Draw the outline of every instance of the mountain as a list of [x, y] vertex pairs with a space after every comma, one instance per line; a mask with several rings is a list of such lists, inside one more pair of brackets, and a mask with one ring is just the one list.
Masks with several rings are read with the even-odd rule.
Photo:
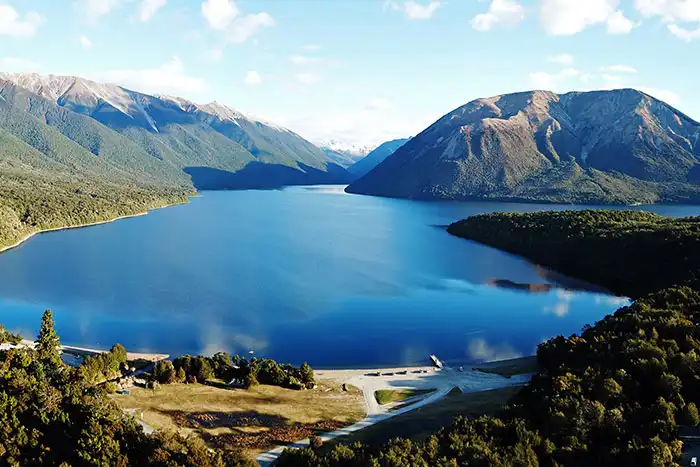
[[338, 165], [347, 169], [348, 168], [363, 158], [374, 149], [374, 146], [364, 145], [353, 143], [332, 140], [318, 143], [318, 145], [324, 153], [327, 161]]
[[637, 90], [623, 89], [610, 91], [576, 92], [561, 95], [544, 91], [525, 92], [475, 100], [449, 113], [411, 140], [364, 177], [349, 186], [347, 192], [416, 199], [480, 199], [545, 201], [571, 203], [609, 203], [700, 202], [700, 124], [669, 105]]
[[358, 161], [365, 157], [375, 146], [346, 142], [342, 142], [334, 140], [319, 142], [316, 145], [324, 152], [327, 161], [341, 166], [347, 169]]
[[317, 146], [325, 150], [333, 151], [354, 158], [358, 160], [363, 157], [376, 148], [376, 145], [365, 145], [346, 141], [334, 140], [327, 140], [329, 141], [318, 142]]
[[368, 173], [406, 143], [410, 140], [408, 139], [397, 139], [383, 143], [367, 155], [348, 168], [348, 171], [356, 177], [362, 177]]
[[327, 148], [321, 147], [321, 149], [325, 155], [327, 161], [338, 165], [347, 169], [366, 156], [362, 155], [337, 151]]
[[326, 161], [325, 154], [311, 143], [289, 130], [244, 114], [217, 102], [201, 105], [178, 97], [148, 95], [110, 84], [102, 84], [81, 78], [68, 76], [46, 76], [34, 74], [0, 74], [0, 95], [7, 125], [12, 125], [12, 120], [26, 118], [31, 115], [94, 155], [105, 158], [122, 170], [132, 173], [145, 173], [156, 181], [171, 184], [191, 184], [200, 189], [256, 188], [276, 187], [289, 184], [340, 183], [348, 181], [349, 175], [342, 167]]

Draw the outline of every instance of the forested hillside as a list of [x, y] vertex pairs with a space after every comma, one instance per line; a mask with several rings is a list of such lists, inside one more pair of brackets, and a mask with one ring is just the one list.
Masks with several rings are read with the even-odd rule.
[[479, 215], [455, 223], [447, 228], [451, 234], [473, 240], [523, 256], [539, 264], [550, 267], [559, 272], [603, 286], [618, 294], [636, 298], [651, 292], [678, 285], [690, 285], [700, 289], [700, 218], [674, 219], [643, 211], [603, 211], [585, 210], [576, 211], [521, 213], [498, 213]]
[[[585, 328], [580, 334], [552, 339], [538, 346], [537, 357], [540, 370], [525, 389], [498, 416], [457, 420], [422, 443], [396, 439], [385, 446], [339, 445], [328, 452], [305, 449], [285, 452], [279, 466], [472, 466], [569, 466], [676, 465], [684, 448], [679, 436], [679, 427], [696, 427], [700, 422], [700, 331], [696, 324], [700, 318], [700, 291], [689, 286], [673, 287], [673, 283], [698, 286], [699, 244], [698, 218], [674, 220], [642, 212], [573, 211], [526, 214], [491, 214], [468, 219], [449, 227], [452, 233], [516, 252], [544, 264], [567, 266], [567, 272], [617, 291], [630, 290], [638, 299], [631, 305]], [[656, 293], [653, 287], [668, 287]], [[550, 263], [563, 256], [559, 263]]]
[[327, 162], [319, 149], [291, 131], [244, 115], [218, 103], [199, 105], [182, 99], [151, 96], [127, 90], [115, 85], [104, 85], [73, 77], [44, 76], [32, 74], [9, 75], [0, 73], [0, 250], [36, 231], [103, 221], [186, 200], [197, 189], [277, 188], [285, 185], [346, 182], [350, 176], [343, 168]]
[[[150, 209], [173, 203], [184, 202], [193, 190], [184, 186], [172, 186], [150, 183], [109, 168], [102, 160], [91, 155], [85, 155], [59, 138], [52, 138], [50, 132], [45, 139], [33, 132], [47, 152], [41, 153], [6, 131], [0, 128], [0, 249], [14, 244], [30, 234], [40, 230], [87, 224], [140, 213]], [[76, 150], [74, 157], [65, 147]]]

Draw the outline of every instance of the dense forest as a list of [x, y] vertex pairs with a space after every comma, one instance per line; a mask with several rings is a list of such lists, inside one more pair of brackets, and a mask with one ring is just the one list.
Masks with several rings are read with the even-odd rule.
[[[647, 213], [582, 211], [527, 214], [499, 214], [480, 216], [450, 226], [450, 232], [522, 254], [550, 266], [563, 265], [564, 272], [637, 297], [634, 303], [569, 337], [557, 337], [539, 345], [537, 355], [540, 371], [500, 414], [472, 419], [460, 418], [422, 443], [399, 438], [383, 446], [337, 445], [329, 450], [307, 448], [284, 453], [277, 465], [282, 467], [297, 466], [537, 466], [571, 466], [676, 465], [684, 448], [679, 436], [679, 427], [696, 427], [700, 422], [700, 331], [696, 325], [700, 317], [700, 291], [683, 284], [698, 285], [698, 219], [673, 220]], [[594, 252], [592, 245], [602, 248]]]
[[[184, 438], [174, 433], [158, 433], [147, 436], [131, 416], [126, 416], [118, 406], [107, 397], [105, 390], [84, 379], [81, 371], [64, 365], [61, 361], [58, 349], [59, 339], [55, 331], [51, 315], [48, 311], [44, 316], [35, 350], [21, 347], [0, 352], [0, 465], [17, 466], [43, 465], [68, 466], [155, 466], [228, 467], [257, 465], [237, 450], [211, 451], [200, 439]], [[121, 354], [117, 348], [114, 355]]]
[[477, 215], [450, 225], [448, 230], [451, 234], [476, 241], [523, 256], [537, 263], [563, 273], [604, 287], [615, 293], [635, 298], [672, 286], [690, 285], [696, 288], [700, 285], [700, 217], [675, 219], [641, 211], [605, 211], [586, 210], [576, 211], [521, 213], [500, 213]]

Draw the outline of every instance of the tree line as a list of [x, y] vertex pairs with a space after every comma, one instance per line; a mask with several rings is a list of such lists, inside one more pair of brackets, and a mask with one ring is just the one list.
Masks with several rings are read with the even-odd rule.
[[162, 360], [157, 362], [152, 373], [153, 379], [161, 384], [182, 383], [203, 383], [210, 379], [215, 378], [236, 386], [248, 388], [254, 385], [261, 384], [271, 385], [300, 390], [313, 388], [315, 384], [313, 369], [305, 362], [299, 367], [287, 364], [282, 365], [271, 359], [258, 359], [254, 357], [250, 359], [237, 355], [232, 356], [225, 352], [220, 352], [211, 357], [188, 355], [176, 358], [173, 362]]

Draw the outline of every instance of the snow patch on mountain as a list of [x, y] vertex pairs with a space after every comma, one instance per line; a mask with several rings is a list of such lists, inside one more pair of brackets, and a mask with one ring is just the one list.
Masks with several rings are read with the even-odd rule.
[[364, 145], [359, 143], [355, 143], [347, 141], [331, 140], [318, 142], [314, 143], [322, 149], [330, 150], [354, 156], [361, 156], [363, 157], [367, 155], [372, 151], [377, 148], [377, 145]]

